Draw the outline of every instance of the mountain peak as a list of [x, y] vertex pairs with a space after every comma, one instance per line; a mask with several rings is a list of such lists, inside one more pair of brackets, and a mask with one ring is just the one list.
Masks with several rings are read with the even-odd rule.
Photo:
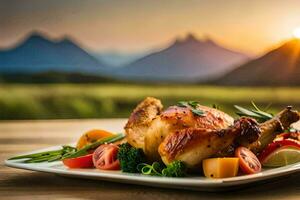
[[[219, 80], [219, 84], [234, 85], [243, 85], [250, 86], [254, 85], [275, 86], [295, 86], [300, 84], [299, 78], [300, 70], [300, 39], [293, 38], [287, 41], [280, 46], [276, 48], [262, 56], [256, 59], [250, 61], [246, 63], [232, 71], [227, 74]], [[268, 74], [268, 76], [265, 75]]]
[[66, 36], [56, 42], [59, 44], [62, 45], [70, 45], [77, 46], [73, 40], [69, 37]]
[[300, 59], [300, 51], [299, 53], [300, 45], [300, 39], [294, 38], [291, 39], [286, 41], [282, 43], [275, 48], [269, 52], [268, 52], [264, 55], [273, 54], [279, 54], [289, 56], [287, 57], [294, 56], [295, 58], [296, 54]]
[[212, 45], [216, 45], [215, 41], [208, 36], [205, 36], [203, 40], [204, 43]]
[[187, 35], [184, 40], [186, 42], [198, 42], [199, 41], [195, 35], [191, 33], [187, 34]]
[[199, 41], [194, 34], [190, 33], [189, 33], [183, 38], [176, 38], [176, 39], [174, 43], [174, 44], [178, 44], [193, 43], [198, 43]]
[[33, 31], [35, 32], [30, 33], [25, 40], [25, 41], [30, 42], [38, 42], [36, 41], [43, 42], [51, 42], [51, 39], [50, 39], [46, 36], [43, 34], [39, 32]]
[[39, 32], [33, 32], [27, 37], [13, 48], [0, 52], [0, 72], [7, 73], [36, 73], [52, 71], [63, 72], [99, 73], [101, 73], [103, 69], [107, 66], [100, 61], [99, 61], [89, 54], [86, 50], [82, 48], [74, 42], [68, 36], [61, 39], [56, 39], [48, 38], [47, 35]]
[[208, 36], [206, 36], [202, 39], [197, 38], [195, 35], [196, 34], [189, 33], [185, 36], [187, 37], [181, 38], [177, 38], [173, 44], [174, 46], [181, 45], [200, 45], [198, 44], [207, 45], [211, 45], [216, 46], [216, 43]]
[[27, 43], [35, 43], [39, 42], [48, 43], [68, 45], [75, 45], [75, 44], [74, 40], [70, 37], [66, 35], [62, 37], [57, 39], [53, 39], [48, 36], [45, 34], [39, 31], [32, 31], [26, 38], [24, 41]]
[[140, 78], [144, 80], [153, 80], [183, 82], [203, 81], [217, 77], [232, 69], [232, 67], [246, 60], [247, 58], [244, 54], [232, 51], [216, 44], [207, 37], [203, 39], [199, 39], [193, 34], [187, 34], [187, 36], [183, 38], [179, 38], [172, 44], [166, 48], [141, 58], [122, 69], [123, 77], [127, 76], [133, 78]]
[[292, 38], [294, 39], [291, 39], [282, 45], [283, 46], [290, 47], [291, 48], [300, 47], [300, 39], [296, 38]]
[[287, 42], [294, 43], [300, 43], [300, 39], [298, 38], [293, 38], [291, 39]]

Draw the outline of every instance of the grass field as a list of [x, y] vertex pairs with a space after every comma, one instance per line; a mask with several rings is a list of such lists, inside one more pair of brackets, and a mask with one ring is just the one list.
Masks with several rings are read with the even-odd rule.
[[232, 114], [234, 113], [233, 105], [236, 104], [245, 106], [249, 105], [252, 100], [263, 107], [272, 102], [272, 111], [275, 112], [283, 108], [287, 105], [293, 105], [299, 109], [300, 107], [300, 88], [261, 88], [239, 87], [225, 87], [186, 85], [174, 85], [170, 86], [164, 85], [147, 85], [113, 84], [54, 84], [48, 85], [12, 84], [0, 85], [0, 120], [19, 119], [44, 119], [67, 118], [96, 118], [119, 117], [127, 117], [137, 103], [147, 96], [153, 96], [161, 99], [166, 106], [173, 104], [180, 100], [197, 100], [202, 104], [210, 106], [214, 104], [220, 105], [220, 109]]

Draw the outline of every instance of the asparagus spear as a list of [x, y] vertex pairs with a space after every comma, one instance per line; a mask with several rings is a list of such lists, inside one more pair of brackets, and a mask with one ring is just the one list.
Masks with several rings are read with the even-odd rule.
[[85, 155], [89, 153], [88, 151], [96, 148], [101, 145], [105, 143], [110, 143], [115, 142], [124, 138], [126, 136], [123, 134], [116, 134], [116, 135], [102, 139], [90, 144], [79, 150], [78, 151], [75, 147], [64, 145], [66, 146], [62, 146], [62, 149], [35, 153], [34, 154], [30, 154], [12, 157], [7, 160], [27, 159], [22, 162], [26, 163], [33, 163], [46, 162], [51, 162], [68, 158], [73, 158]]

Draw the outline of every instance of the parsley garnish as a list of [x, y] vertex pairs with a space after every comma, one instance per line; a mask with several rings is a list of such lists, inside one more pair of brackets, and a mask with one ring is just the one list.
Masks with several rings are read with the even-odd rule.
[[177, 106], [182, 107], [186, 107], [191, 109], [192, 113], [199, 116], [203, 116], [205, 115], [204, 111], [197, 109], [198, 104], [200, 103], [196, 101], [181, 101], [177, 103]]
[[220, 106], [216, 104], [212, 104], [212, 108], [220, 110]]

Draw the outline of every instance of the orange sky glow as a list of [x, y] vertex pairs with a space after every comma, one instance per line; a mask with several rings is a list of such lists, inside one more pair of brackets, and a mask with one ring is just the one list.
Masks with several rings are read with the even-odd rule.
[[254, 0], [250, 1], [236, 0], [217, 0], [203, 1], [199, 0], [183, 1], [147, 1], [143, 0], [101, 1], [86, 0], [82, 1], [76, 0], [72, 1], [62, 0], [41, 1], [33, 0], [22, 1], [2, 0], [0, 4], [0, 47], [5, 48], [13, 45], [33, 30], [37, 30], [47, 33], [50, 37], [57, 38], [68, 35], [78, 41], [82, 46], [97, 51], [115, 50], [124, 52], [141, 51], [161, 47], [167, 44], [177, 37], [181, 37], [190, 32], [201, 38], [207, 36], [224, 46], [254, 55], [258, 55], [293, 36], [293, 31], [300, 26], [300, 16], [299, 12], [300, 0]]

